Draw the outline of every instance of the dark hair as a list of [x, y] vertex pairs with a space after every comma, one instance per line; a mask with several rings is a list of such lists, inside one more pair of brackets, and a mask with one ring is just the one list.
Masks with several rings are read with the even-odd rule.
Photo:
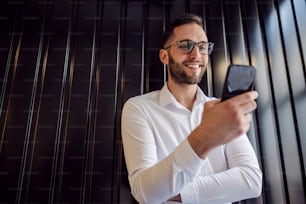
[[183, 13], [185, 14], [182, 14], [175, 19], [174, 20], [172, 23], [170, 23], [168, 27], [166, 27], [164, 34], [163, 32], [163, 37], [162, 46], [164, 47], [169, 39], [173, 34], [173, 30], [177, 27], [186, 24], [194, 23], [200, 25], [203, 29], [203, 21], [201, 17], [195, 14], [187, 13]]

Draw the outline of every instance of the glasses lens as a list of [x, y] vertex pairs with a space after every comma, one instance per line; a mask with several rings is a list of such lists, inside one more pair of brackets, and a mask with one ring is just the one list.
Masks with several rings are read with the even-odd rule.
[[184, 53], [190, 53], [192, 50], [194, 46], [194, 43], [191, 41], [186, 40], [182, 41], [179, 41], [177, 45], [180, 50]]
[[185, 40], [177, 42], [177, 46], [180, 51], [186, 54], [189, 54], [193, 49], [195, 45], [199, 48], [200, 55], [201, 54], [203, 54], [208, 55], [212, 53], [213, 47], [214, 44], [210, 42], [198, 42], [198, 43], [189, 40]]
[[202, 54], [208, 55], [212, 53], [213, 47], [214, 44], [210, 42], [201, 42], [197, 44], [199, 48], [199, 52]]
[[201, 43], [198, 43], [199, 52], [202, 54], [208, 54], [208, 51], [209, 47], [208, 43], [204, 42], [199, 42]]
[[208, 53], [206, 54], [211, 54], [213, 50], [214, 44], [214, 43], [209, 42], [207, 43], [208, 49], [207, 48]]

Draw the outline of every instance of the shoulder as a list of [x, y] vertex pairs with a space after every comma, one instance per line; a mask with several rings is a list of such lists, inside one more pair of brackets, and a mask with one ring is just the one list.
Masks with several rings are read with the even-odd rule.
[[135, 96], [132, 97], [127, 100], [125, 104], [141, 104], [152, 101], [155, 101], [159, 99], [159, 96], [160, 90], [156, 90], [156, 91], [149, 92], [141, 95]]
[[124, 103], [123, 110], [128, 109], [141, 109], [145, 107], [149, 107], [153, 104], [155, 104], [155, 105], [159, 103], [159, 98], [160, 90], [156, 90], [142, 95], [135, 96], [130, 98]]

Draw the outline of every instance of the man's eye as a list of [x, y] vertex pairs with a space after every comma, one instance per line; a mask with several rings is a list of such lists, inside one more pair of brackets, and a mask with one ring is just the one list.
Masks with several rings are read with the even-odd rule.
[[202, 50], [207, 50], [207, 46], [204, 44], [203, 44], [199, 46], [199, 49]]
[[182, 50], [183, 48], [186, 52], [190, 52], [192, 50], [193, 46], [193, 42], [187, 41], [183, 43]]
[[180, 42], [179, 48], [184, 49], [188, 49], [189, 48], [189, 44], [186, 42], [182, 42], [181, 44]]

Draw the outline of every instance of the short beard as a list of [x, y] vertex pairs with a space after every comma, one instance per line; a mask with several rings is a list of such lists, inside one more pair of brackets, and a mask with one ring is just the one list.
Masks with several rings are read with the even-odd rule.
[[204, 65], [204, 69], [203, 67], [199, 76], [188, 76], [184, 69], [185, 65], [184, 67], [183, 63], [179, 63], [175, 62], [170, 54], [169, 55], [169, 64], [168, 66], [171, 77], [174, 81], [180, 84], [187, 84], [191, 85], [192, 84], [196, 84], [200, 83], [204, 74], [206, 70], [206, 66], [208, 65]]

